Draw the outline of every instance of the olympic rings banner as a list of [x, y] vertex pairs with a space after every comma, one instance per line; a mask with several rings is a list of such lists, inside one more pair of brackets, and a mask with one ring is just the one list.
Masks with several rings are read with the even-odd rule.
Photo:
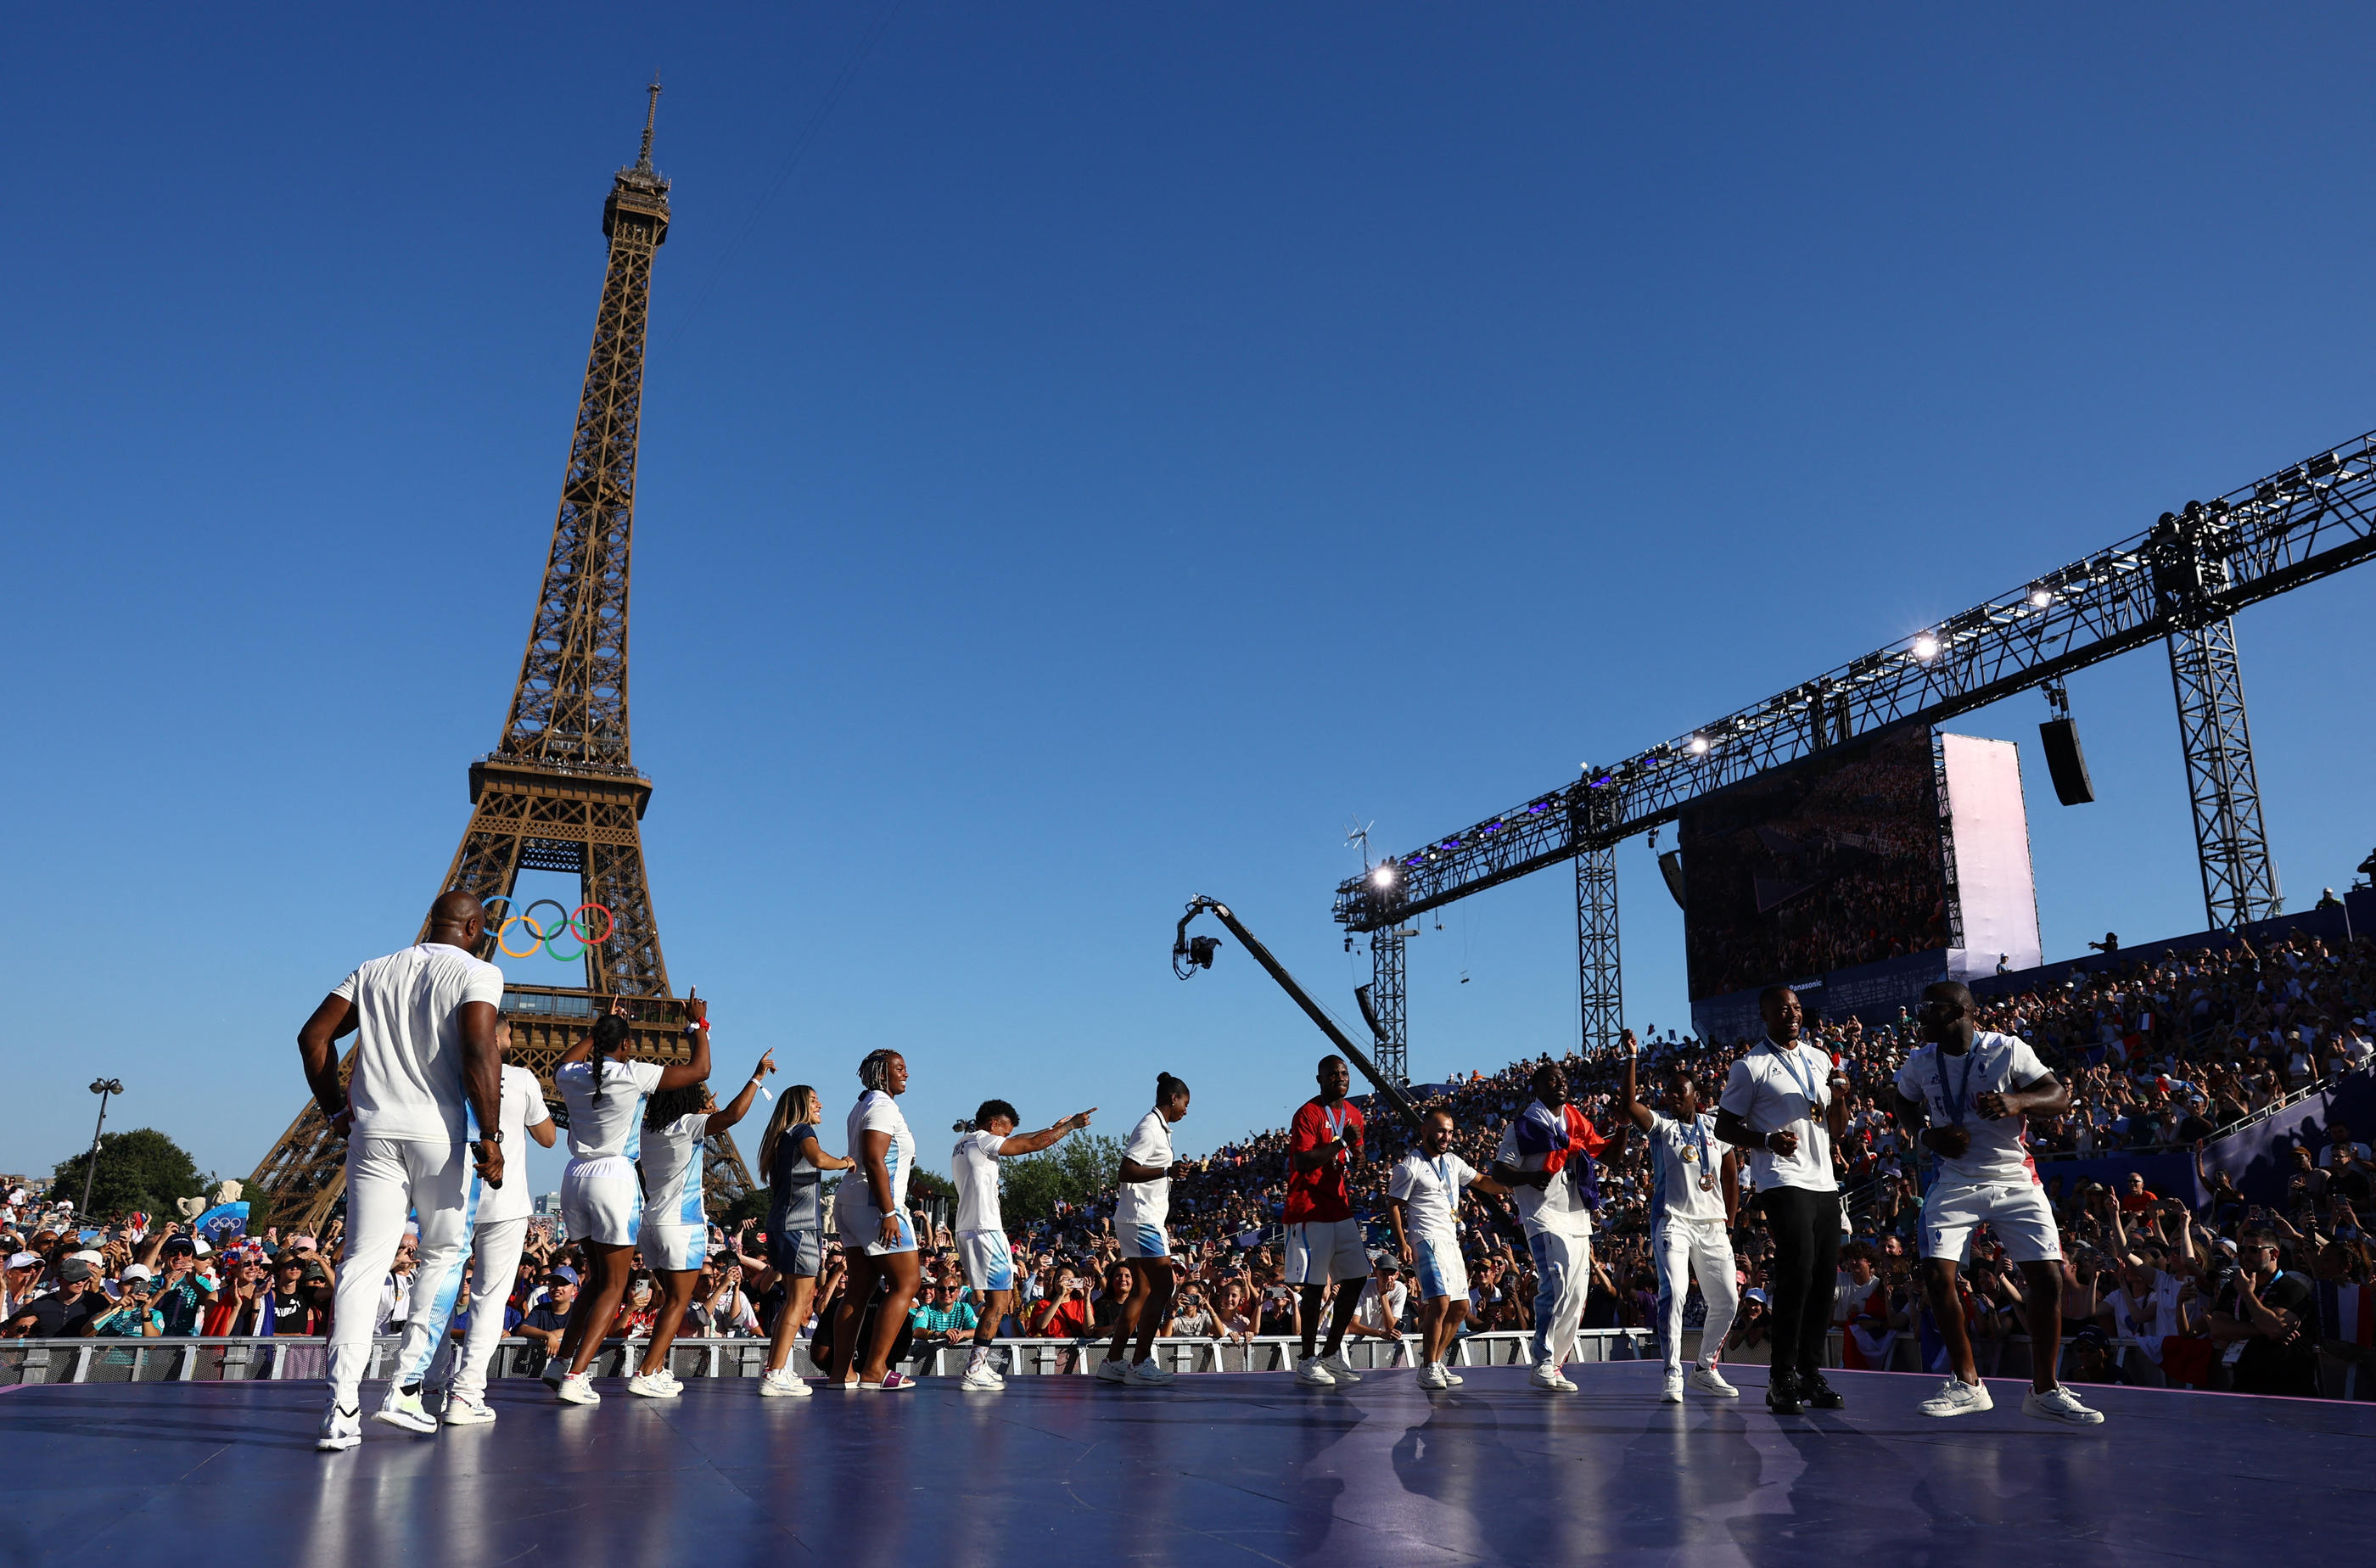
[[[576, 962], [591, 948], [608, 941], [615, 925], [612, 910], [590, 901], [570, 910], [552, 898], [538, 899], [520, 914], [502, 915], [494, 906], [509, 907], [509, 897], [494, 895], [483, 901], [488, 923], [495, 931], [498, 948], [505, 955], [518, 959], [542, 955], [563, 963]], [[524, 928], [529, 944], [523, 950], [509, 946], [515, 926]], [[573, 937], [577, 944], [573, 951], [559, 950], [557, 940]], [[549, 920], [539, 921], [537, 912], [548, 907], [554, 912]], [[594, 923], [597, 915], [600, 921], [599, 932]]]

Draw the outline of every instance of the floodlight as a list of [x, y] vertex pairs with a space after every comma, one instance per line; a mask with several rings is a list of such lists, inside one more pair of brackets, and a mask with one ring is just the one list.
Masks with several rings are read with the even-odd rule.
[[1917, 659], [1928, 660], [1935, 657], [1940, 650], [1940, 643], [1936, 636], [1927, 633], [1915, 637], [1910, 649]]
[[1382, 864], [1373, 871], [1372, 878], [1373, 885], [1381, 888], [1390, 886], [1395, 879], [1391, 867]]
[[1694, 754], [1705, 754], [1710, 748], [1710, 743], [1705, 736], [1694, 734], [1688, 743], [1688, 750]]
[[2032, 591], [2029, 597], [2029, 602], [2033, 607], [2043, 608], [2050, 604], [2053, 597], [2049, 591], [2041, 588]]

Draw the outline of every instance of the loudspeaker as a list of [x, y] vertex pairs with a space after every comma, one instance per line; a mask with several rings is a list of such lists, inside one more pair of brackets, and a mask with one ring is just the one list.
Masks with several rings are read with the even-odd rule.
[[2065, 716], [2040, 723], [2041, 742], [2057, 797], [2062, 805], [2069, 806], [2092, 802], [2096, 799], [2074, 720]]
[[1670, 849], [1659, 855], [1657, 862], [1670, 895], [1680, 909], [1687, 909], [1682, 865], [1680, 849]]

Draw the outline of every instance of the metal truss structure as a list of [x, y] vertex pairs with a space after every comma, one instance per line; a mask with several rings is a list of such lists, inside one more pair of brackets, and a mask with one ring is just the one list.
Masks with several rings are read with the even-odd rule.
[[1608, 1050], [1618, 1046], [1623, 1024], [1615, 849], [1612, 842], [1581, 850], [1574, 858], [1578, 933], [1581, 1039], [1588, 1050]]
[[[1935, 724], [2162, 638], [2169, 640], [2210, 920], [2223, 927], [2274, 912], [2277, 898], [2251, 760], [2230, 617], [2238, 611], [2376, 556], [2376, 433], [2370, 433], [2209, 503], [2193, 502], [2150, 529], [1808, 681], [1403, 854], [1388, 857], [1336, 888], [1334, 917], [1351, 932], [1371, 932], [1674, 820], [1697, 798], [1883, 730], [1909, 723]], [[1613, 894], [1606, 960], [1579, 923], [1586, 995], [1617, 992], [1593, 977], [1596, 963], [1614, 964]]]
[[[669, 184], [650, 158], [659, 89], [654, 83], [637, 162], [618, 172], [602, 211], [609, 259], [552, 542], [515, 694], [497, 749], [469, 766], [472, 814], [442, 886], [509, 901], [523, 870], [576, 874], [583, 900], [611, 911], [608, 936], [585, 943], [584, 986], [507, 986], [504, 1008], [514, 1033], [509, 1061], [537, 1073], [556, 1110], [552, 1064], [614, 1001], [627, 1011], [638, 1056], [660, 1062], [684, 1059], [683, 1008], [671, 992], [651, 901], [638, 827], [652, 789], [632, 762], [627, 715], [629, 560], [651, 267], [670, 224]], [[275, 1224], [318, 1231], [344, 1187], [343, 1146], [310, 1101], [254, 1173], [250, 1194], [269, 1196]], [[705, 1149], [707, 1190], [730, 1200], [751, 1189], [751, 1177], [730, 1136], [720, 1134]], [[493, 956], [493, 933], [481, 956]]]
[[1407, 1004], [1405, 980], [1405, 941], [1411, 932], [1400, 927], [1371, 932], [1370, 945], [1373, 971], [1370, 995], [1370, 1019], [1376, 1042], [1373, 1056], [1382, 1075], [1397, 1085], [1408, 1085]]

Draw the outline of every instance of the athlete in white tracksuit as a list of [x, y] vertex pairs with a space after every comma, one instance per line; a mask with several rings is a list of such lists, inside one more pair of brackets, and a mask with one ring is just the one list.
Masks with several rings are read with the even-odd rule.
[[[360, 966], [323, 1001], [299, 1032], [301, 1056], [316, 1105], [347, 1140], [347, 1243], [339, 1272], [328, 1351], [330, 1398], [316, 1447], [327, 1452], [353, 1448], [361, 1440], [360, 1394], [377, 1300], [411, 1213], [419, 1218], [419, 1278], [438, 1281], [458, 1274], [481, 1188], [499, 1189], [505, 1171], [500, 1131], [501, 1061], [498, 1035], [502, 971], [472, 956], [484, 936], [484, 911], [475, 896], [455, 889], [434, 901], [422, 943]], [[397, 1380], [374, 1418], [405, 1430], [434, 1433], [437, 1423], [422, 1408], [418, 1387]], [[426, 1369], [433, 1336], [443, 1326], [428, 1313], [410, 1317], [398, 1366]], [[351, 1031], [357, 1035], [348, 1083], [340, 1084], [335, 1041]]]
[[1625, 1111], [1649, 1138], [1651, 1155], [1652, 1250], [1658, 1284], [1658, 1327], [1665, 1368], [1661, 1399], [1671, 1404], [1682, 1400], [1681, 1335], [1691, 1280], [1696, 1276], [1707, 1309], [1692, 1384], [1718, 1396], [1738, 1396], [1716, 1367], [1738, 1307], [1737, 1266], [1728, 1234], [1739, 1206], [1738, 1165], [1729, 1146], [1715, 1137], [1714, 1115], [1701, 1112], [1695, 1080], [1680, 1066], [1669, 1073], [1666, 1115], [1641, 1101], [1636, 1088], [1638, 1043], [1630, 1029], [1621, 1037], [1628, 1053], [1624, 1077]]
[[[471, 1245], [471, 1301], [468, 1331], [459, 1346], [444, 1331], [458, 1292], [459, 1257], [453, 1277], [434, 1290], [430, 1299], [434, 1336], [426, 1382], [449, 1385], [443, 1419], [447, 1425], [488, 1424], [496, 1418], [483, 1398], [488, 1371], [505, 1328], [505, 1309], [514, 1286], [532, 1207], [523, 1162], [519, 1178], [480, 1196]], [[503, 1146], [521, 1158], [529, 1139], [549, 1149], [558, 1137], [538, 1078], [525, 1068], [506, 1063], [502, 1070], [502, 1102], [499, 1113]], [[505, 1023], [499, 1035], [507, 1054], [511, 1031]], [[398, 1381], [412, 1382], [418, 1369], [406, 1368]]]

